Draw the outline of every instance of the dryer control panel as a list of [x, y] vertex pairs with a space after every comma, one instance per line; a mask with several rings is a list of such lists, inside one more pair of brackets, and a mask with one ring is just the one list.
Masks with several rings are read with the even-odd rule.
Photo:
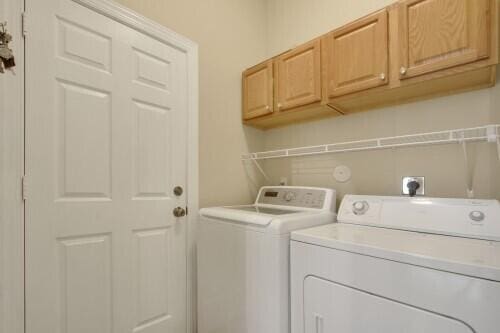
[[495, 200], [426, 198], [391, 197], [377, 196], [345, 195], [340, 207], [338, 217], [338, 222], [375, 226], [389, 228], [449, 235], [480, 239], [500, 241], [500, 203]]
[[256, 200], [255, 204], [258, 205], [264, 204], [269, 205], [285, 206], [301, 208], [307, 208], [324, 210], [335, 211], [336, 199], [335, 190], [324, 188], [306, 187], [284, 186], [269, 187], [262, 187]]

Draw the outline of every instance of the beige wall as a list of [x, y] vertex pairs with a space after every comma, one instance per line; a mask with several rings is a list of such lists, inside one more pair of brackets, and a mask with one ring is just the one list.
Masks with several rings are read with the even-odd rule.
[[[241, 103], [241, 70], [330, 30], [390, 4], [393, 0], [352, 1], [348, 0], [216, 0], [207, 1], [186, 0], [117, 0], [122, 3], [197, 42], [200, 47], [200, 206], [251, 202], [262, 179], [251, 164], [242, 164], [239, 156], [243, 152], [376, 137], [473, 126], [495, 122], [500, 123], [500, 87], [401, 106], [292, 126], [263, 132], [241, 125], [240, 117]], [[280, 176], [286, 176], [291, 184], [329, 186], [337, 188], [340, 195], [347, 193], [398, 194], [402, 175], [426, 175], [428, 195], [455, 197], [465, 196], [464, 164], [458, 145], [335, 155], [265, 162], [264, 166], [271, 177], [272, 183], [278, 183]], [[500, 197], [500, 165], [495, 158], [493, 145], [480, 144], [472, 150], [474, 177], [474, 188], [478, 197]], [[334, 167], [341, 164], [349, 166], [354, 173], [351, 182], [341, 184], [334, 181], [332, 174]]]
[[[496, 184], [495, 194], [500, 201], [500, 146], [496, 152], [498, 159], [495, 155], [495, 150], [493, 153], [491, 171], [492, 169], [492, 173], [491, 180], [492, 178], [492, 183]], [[500, 124], [500, 88], [491, 89], [492, 93], [491, 114], [492, 122], [496, 124]], [[500, 87], [500, 69], [497, 72], [497, 81]]]
[[177, 32], [186, 36], [199, 44], [200, 88], [200, 206], [247, 203], [253, 200], [261, 179], [253, 167], [245, 167], [239, 158], [242, 152], [259, 150], [263, 148], [264, 137], [259, 130], [243, 127], [241, 123], [241, 74], [242, 70], [264, 59], [266, 55], [266, 0], [212, 0], [208, 1], [192, 0], [117, 0], [125, 5]]
[[396, 1], [397, 0], [268, 0], [268, 10], [267, 14], [268, 22], [268, 46], [269, 56], [272, 56], [299, 44], [309, 40], [331, 30], [384, 7]]
[[[279, 181], [280, 176], [286, 176], [292, 185], [307, 185], [330, 186], [338, 189], [340, 196], [346, 193], [399, 195], [401, 176], [422, 175], [426, 177], [427, 195], [449, 197], [464, 197], [466, 186], [465, 168], [459, 145], [437, 147], [427, 147], [382, 151], [353, 153], [265, 162], [273, 183]], [[406, 134], [482, 125], [494, 122], [500, 123], [500, 85], [494, 88], [394, 107], [271, 130], [265, 132], [265, 147], [271, 149]], [[349, 0], [268, 0], [268, 56], [274, 55], [389, 4], [392, 0], [353, 1]], [[495, 197], [500, 199], [500, 165], [497, 161], [493, 145], [477, 144], [470, 149], [473, 173], [474, 187], [477, 197], [487, 198]], [[352, 169], [352, 180], [346, 183], [339, 183], [334, 180], [332, 173], [336, 165], [346, 165]]]

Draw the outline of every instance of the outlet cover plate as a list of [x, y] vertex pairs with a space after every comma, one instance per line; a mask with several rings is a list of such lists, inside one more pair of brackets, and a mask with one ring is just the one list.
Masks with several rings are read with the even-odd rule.
[[418, 196], [424, 196], [425, 194], [425, 177], [421, 176], [404, 176], [402, 180], [402, 195], [409, 195], [409, 190], [407, 185], [412, 181], [417, 181], [420, 185], [421, 186], [417, 189], [416, 194]]

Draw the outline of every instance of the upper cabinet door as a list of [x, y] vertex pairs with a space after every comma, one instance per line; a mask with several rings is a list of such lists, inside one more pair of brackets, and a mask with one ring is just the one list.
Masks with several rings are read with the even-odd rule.
[[490, 20], [491, 0], [404, 0], [400, 3], [399, 12], [400, 25], [399, 29], [400, 49], [400, 79], [408, 78], [472, 62], [489, 57], [490, 51]]
[[318, 39], [296, 48], [282, 55], [277, 58], [277, 106], [280, 111], [310, 104], [321, 101], [321, 57], [320, 40]]
[[327, 73], [326, 78], [329, 97], [335, 97], [352, 93], [387, 84], [388, 80], [388, 16], [387, 10], [383, 10], [332, 32], [328, 34], [324, 40], [325, 44], [325, 53], [327, 64]]
[[266, 62], [246, 70], [243, 74], [243, 119], [246, 120], [269, 114], [273, 112], [273, 64], [272, 59]]

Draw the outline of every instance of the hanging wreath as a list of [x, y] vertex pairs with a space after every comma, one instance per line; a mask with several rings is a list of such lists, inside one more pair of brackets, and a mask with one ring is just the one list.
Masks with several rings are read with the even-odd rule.
[[14, 55], [12, 49], [9, 48], [9, 44], [12, 40], [12, 36], [8, 33], [6, 29], [7, 23], [0, 23], [0, 73], [4, 73], [6, 68], [8, 70], [12, 70], [15, 66], [15, 60]]

